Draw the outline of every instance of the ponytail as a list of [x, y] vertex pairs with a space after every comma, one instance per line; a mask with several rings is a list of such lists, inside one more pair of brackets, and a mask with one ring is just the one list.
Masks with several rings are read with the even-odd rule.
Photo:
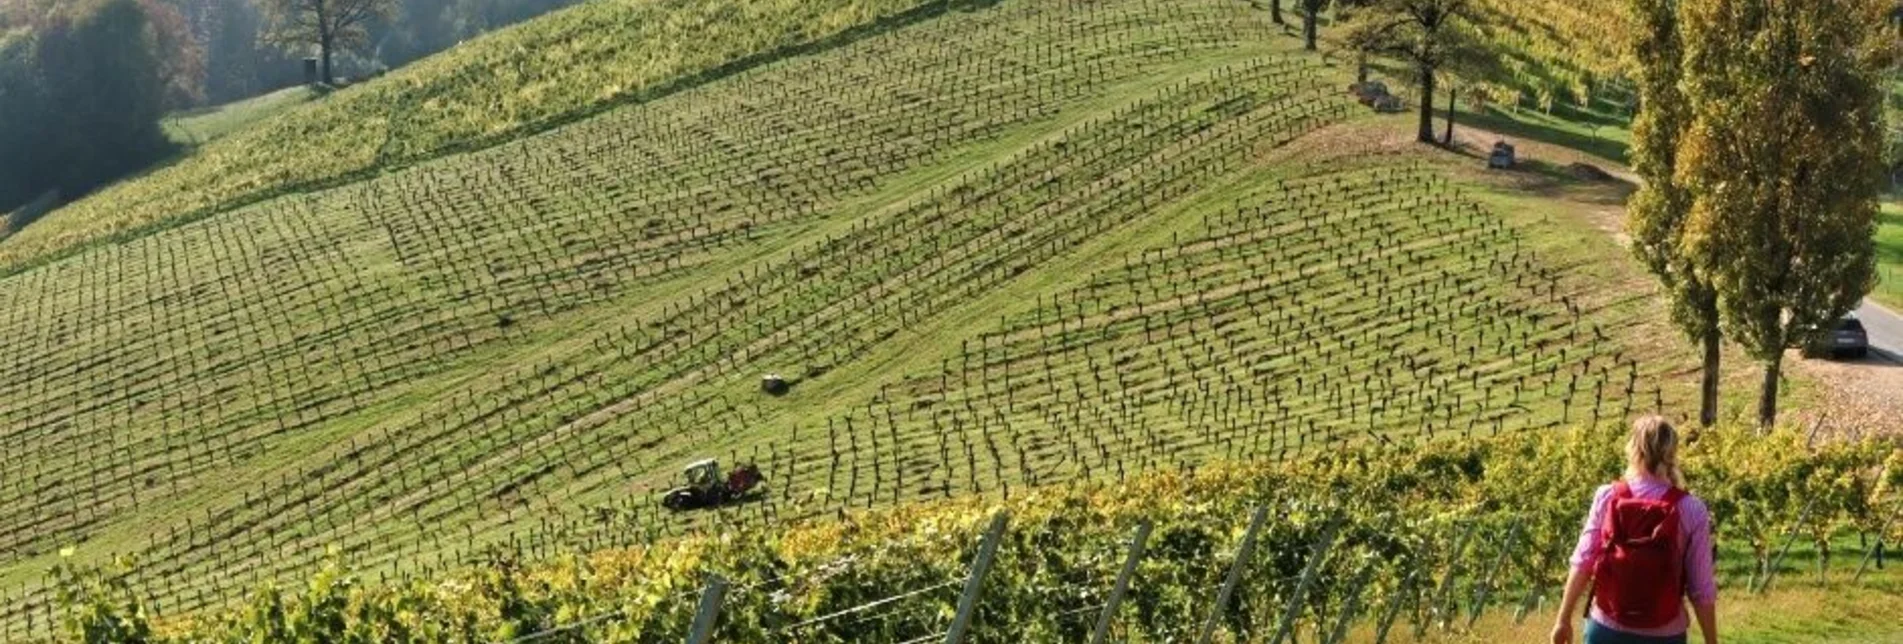
[[1628, 475], [1648, 474], [1668, 480], [1674, 487], [1685, 488], [1684, 478], [1677, 462], [1678, 434], [1672, 424], [1660, 415], [1648, 415], [1635, 421], [1626, 447]]

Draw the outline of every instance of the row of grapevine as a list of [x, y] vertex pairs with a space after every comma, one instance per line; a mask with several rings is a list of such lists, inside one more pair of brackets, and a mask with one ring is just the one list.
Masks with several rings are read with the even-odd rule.
[[[1304, 640], [1333, 641], [1345, 628], [1393, 640], [1419, 639], [1430, 630], [1459, 630], [1486, 611], [1507, 611], [1521, 619], [1556, 596], [1591, 486], [1617, 474], [1619, 430], [1587, 429], [1410, 445], [1405, 450], [1368, 445], [1297, 463], [1211, 465], [1192, 471], [1155, 473], [1096, 488], [1046, 489], [1002, 504], [965, 499], [911, 505], [758, 531], [668, 539], [637, 547], [536, 558], [498, 549], [467, 571], [380, 585], [348, 572], [348, 560], [334, 560], [300, 589], [261, 588], [247, 604], [213, 614], [135, 613], [146, 591], [109, 572], [64, 571], [69, 629], [146, 628], [162, 640], [310, 637], [330, 641], [481, 641], [554, 637], [562, 641], [663, 641], [683, 637], [696, 611], [696, 589], [713, 575], [727, 580], [716, 641], [899, 642], [944, 632], [985, 522], [1003, 511], [1010, 520], [985, 575], [967, 641], [1083, 641], [1094, 626], [1129, 553], [1134, 526], [1151, 526], [1109, 634], [1117, 641], [1188, 640], [1211, 626], [1237, 640], [1262, 641], [1286, 629]], [[1738, 556], [1739, 524], [1758, 520], [1788, 532], [1812, 528], [1828, 534], [1898, 507], [1903, 455], [1894, 443], [1837, 444], [1809, 451], [1795, 433], [1763, 438], [1725, 429], [1700, 436], [1684, 456], [1695, 489], [1712, 504], [1722, 556]], [[1776, 488], [1781, 496], [1759, 507], [1728, 505], [1751, 488]], [[1841, 494], [1797, 476], [1858, 480], [1859, 488]], [[1738, 591], [1748, 580], [1725, 577], [1724, 592]], [[1903, 537], [1894, 521], [1875, 537]], [[1529, 466], [1546, 475], [1529, 481]]]

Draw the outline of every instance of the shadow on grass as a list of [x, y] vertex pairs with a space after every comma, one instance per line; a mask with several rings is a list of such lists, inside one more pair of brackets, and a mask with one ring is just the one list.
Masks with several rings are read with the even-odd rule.
[[[1639, 186], [1623, 178], [1603, 173], [1603, 169], [1577, 164], [1559, 164], [1546, 159], [1526, 156], [1523, 152], [1511, 169], [1488, 171], [1512, 182], [1514, 188], [1548, 199], [1562, 199], [1595, 205], [1623, 207]], [[1463, 141], [1458, 135], [1453, 145], [1436, 145], [1443, 150], [1472, 160], [1477, 165], [1484, 163], [1490, 154], [1490, 147], [1477, 146], [1471, 137]]]
[[[1617, 106], [1596, 101], [1593, 109], [1584, 109], [1569, 103], [1555, 101], [1551, 115], [1524, 107], [1518, 114], [1510, 114], [1493, 105], [1479, 112], [1463, 108], [1456, 116], [1456, 128], [1466, 125], [1494, 131], [1504, 135], [1565, 147], [1621, 163], [1627, 162], [1628, 143], [1593, 133], [1599, 130], [1622, 131], [1630, 126], [1629, 118], [1617, 112]], [[1378, 60], [1369, 63], [1371, 78], [1385, 82], [1393, 92], [1408, 99], [1411, 113], [1418, 113], [1418, 85], [1411, 81], [1415, 76], [1413, 69], [1394, 61]], [[1447, 115], [1445, 85], [1436, 89], [1435, 132], [1444, 131]]]
[[[1463, 111], [1456, 115], [1456, 129], [1463, 125], [1489, 130], [1506, 136], [1526, 139], [1572, 149], [1606, 159], [1622, 163], [1627, 161], [1628, 144], [1618, 140], [1570, 130], [1555, 124], [1546, 124], [1507, 115], [1494, 108], [1489, 108], [1483, 112]], [[1445, 109], [1436, 111], [1443, 128], [1445, 123], [1446, 113]], [[1574, 124], [1575, 127], [1588, 127], [1588, 124]]]

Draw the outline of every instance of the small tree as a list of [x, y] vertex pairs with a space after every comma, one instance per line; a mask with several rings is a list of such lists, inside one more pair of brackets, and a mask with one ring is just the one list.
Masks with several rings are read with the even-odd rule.
[[319, 50], [321, 61], [321, 81], [327, 84], [334, 82], [332, 59], [338, 48], [354, 49], [367, 43], [366, 26], [374, 19], [392, 17], [397, 7], [397, 0], [260, 0], [260, 9], [266, 20], [266, 28], [261, 36], [266, 42], [291, 50], [306, 50], [313, 45]]
[[1403, 59], [1413, 67], [1419, 91], [1419, 123], [1417, 141], [1434, 144], [1433, 108], [1437, 77], [1445, 65], [1478, 42], [1465, 26], [1474, 20], [1469, 0], [1374, 0], [1357, 23], [1350, 27], [1346, 40], [1351, 47], [1364, 54], [1388, 55]]
[[1635, 256], [1660, 280], [1669, 301], [1672, 322], [1703, 349], [1700, 423], [1708, 427], [1716, 422], [1722, 340], [1716, 291], [1706, 279], [1699, 274], [1683, 241], [1692, 199], [1673, 176], [1680, 141], [1690, 124], [1691, 111], [1679, 87], [1684, 52], [1674, 0], [1632, 0], [1633, 43], [1640, 108], [1633, 121], [1632, 162], [1643, 183], [1628, 205], [1627, 226]]
[[1875, 285], [1874, 234], [1883, 169], [1882, 108], [1878, 69], [1887, 54], [1873, 32], [1883, 22], [1874, 2], [1819, 3], [1812, 0], [1679, 0], [1686, 46], [1682, 85], [1692, 118], [1678, 152], [1677, 180], [1692, 196], [1686, 235], [1692, 265], [1714, 285], [1725, 333], [1764, 365], [1758, 417], [1762, 427], [1775, 424], [1783, 353], [1827, 331]]

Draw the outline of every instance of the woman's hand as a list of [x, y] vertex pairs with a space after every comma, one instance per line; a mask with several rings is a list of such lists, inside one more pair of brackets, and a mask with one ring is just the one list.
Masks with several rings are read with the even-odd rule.
[[1551, 638], [1552, 644], [1571, 644], [1574, 640], [1574, 625], [1579, 616], [1575, 609], [1593, 579], [1590, 571], [1574, 568], [1569, 573], [1567, 582], [1563, 593]]
[[1552, 644], [1571, 644], [1574, 640], [1573, 626], [1570, 620], [1562, 619], [1555, 626], [1551, 634], [1551, 640]]

